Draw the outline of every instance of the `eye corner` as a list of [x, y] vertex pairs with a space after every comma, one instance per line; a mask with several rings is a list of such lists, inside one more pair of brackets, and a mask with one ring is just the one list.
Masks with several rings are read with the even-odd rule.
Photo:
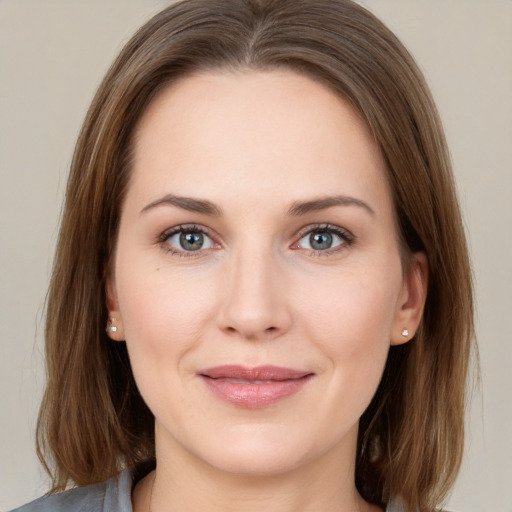
[[[332, 224], [325, 223], [312, 225], [302, 229], [299, 233], [295, 242], [289, 248], [296, 250], [302, 249], [309, 252], [314, 255], [320, 255], [327, 256], [340, 251], [352, 245], [355, 239], [354, 235], [346, 229]], [[316, 241], [312, 238], [316, 233], [318, 237]]]
[[161, 233], [158, 239], [158, 244], [164, 249], [166, 253], [182, 257], [196, 257], [204, 255], [206, 251], [220, 249], [222, 246], [210, 232], [207, 228], [194, 224], [182, 224], [168, 229]]

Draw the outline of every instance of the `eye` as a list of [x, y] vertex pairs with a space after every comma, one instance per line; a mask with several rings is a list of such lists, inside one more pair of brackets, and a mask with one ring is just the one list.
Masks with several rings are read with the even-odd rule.
[[345, 230], [341, 228], [333, 226], [323, 226], [310, 229], [305, 233], [295, 245], [294, 248], [306, 249], [316, 251], [328, 251], [332, 249], [335, 249], [343, 245], [352, 243], [353, 237]]
[[218, 246], [205, 232], [203, 229], [195, 226], [188, 227], [184, 226], [180, 226], [163, 234], [160, 241], [165, 244], [168, 249], [173, 252], [192, 252], [214, 248]]

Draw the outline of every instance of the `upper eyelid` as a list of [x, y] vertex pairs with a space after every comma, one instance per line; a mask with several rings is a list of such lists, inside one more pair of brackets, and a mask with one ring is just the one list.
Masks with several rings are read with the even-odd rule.
[[200, 232], [212, 238], [211, 234], [211, 230], [203, 226], [195, 224], [181, 224], [176, 226], [169, 228], [165, 230], [160, 234], [159, 239], [164, 240], [177, 233], [185, 231], [195, 231]]
[[189, 251], [175, 247], [170, 243], [168, 243], [169, 240], [180, 232], [198, 232], [209, 238], [213, 244], [222, 245], [215, 236], [211, 234], [210, 230], [202, 225], [192, 224], [180, 224], [165, 230], [158, 236], [157, 241], [158, 245], [166, 251], [178, 256], [189, 257], [197, 257], [212, 249], [211, 247], [207, 248], [203, 248], [193, 251]]
[[341, 233], [352, 239], [355, 237], [348, 229], [333, 224], [327, 223], [320, 223], [322, 224], [317, 224], [305, 226], [299, 230], [297, 235], [296, 235], [299, 239], [302, 238], [309, 233], [322, 230], [329, 231], [339, 234]]
[[[299, 229], [293, 237], [292, 245], [296, 244], [303, 238], [310, 233], [316, 230], [323, 230], [330, 231], [339, 236], [344, 236], [348, 242], [352, 242], [355, 238], [353, 234], [347, 229], [337, 225], [329, 223], [316, 223], [304, 226]], [[164, 242], [177, 233], [185, 231], [198, 231], [212, 239], [216, 243], [222, 246], [223, 244], [222, 238], [215, 232], [208, 227], [198, 224], [193, 223], [191, 224], [182, 224], [166, 229], [159, 235], [158, 240], [160, 242]]]

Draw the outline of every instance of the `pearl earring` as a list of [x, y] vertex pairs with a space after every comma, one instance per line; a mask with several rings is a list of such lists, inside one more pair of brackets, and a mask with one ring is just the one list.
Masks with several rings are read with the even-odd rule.
[[[113, 325], [107, 325], [106, 329], [104, 330], [108, 333], [113, 333], [117, 332], [117, 327]], [[115, 319], [113, 318], [109, 318], [109, 323], [112, 324], [114, 323]]]
[[408, 329], [404, 329], [405, 330], [402, 330], [401, 334], [403, 334], [401, 335], [405, 337], [409, 336], [409, 332]]

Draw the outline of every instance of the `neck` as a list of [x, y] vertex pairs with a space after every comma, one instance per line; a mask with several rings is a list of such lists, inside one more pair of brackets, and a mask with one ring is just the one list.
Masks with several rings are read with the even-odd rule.
[[365, 502], [357, 492], [354, 482], [354, 467], [355, 453], [349, 455], [340, 453], [342, 447], [335, 447], [321, 458], [277, 474], [251, 475], [232, 473], [215, 468], [186, 451], [181, 453], [175, 449], [168, 451], [157, 444], [157, 469], [138, 485], [134, 494], [134, 512], [183, 512], [193, 510], [200, 510], [210, 512], [224, 512], [228, 511], [247, 512], [333, 512], [378, 512], [382, 510]]

